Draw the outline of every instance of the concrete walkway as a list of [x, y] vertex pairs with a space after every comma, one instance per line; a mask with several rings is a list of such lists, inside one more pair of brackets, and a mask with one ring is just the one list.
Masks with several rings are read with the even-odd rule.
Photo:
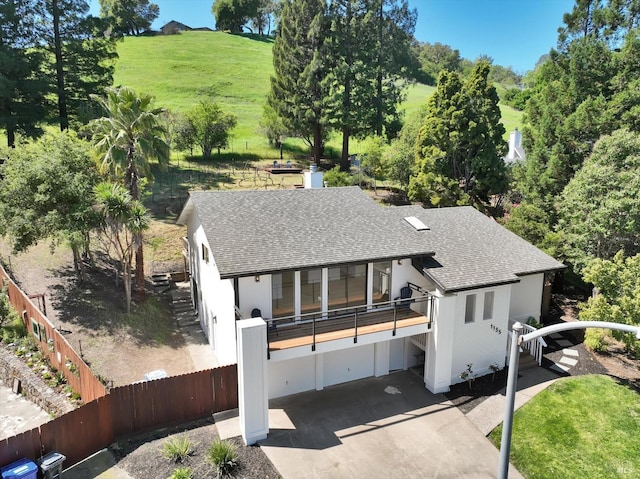
[[[539, 366], [535, 365], [519, 369], [520, 372], [517, 384], [517, 389], [515, 401], [515, 411], [544, 389], [557, 380], [559, 376], [545, 368]], [[502, 422], [504, 417], [504, 408], [506, 387], [499, 391], [499, 393], [488, 398], [469, 412], [466, 416], [470, 422], [474, 424], [481, 433], [486, 436]]]

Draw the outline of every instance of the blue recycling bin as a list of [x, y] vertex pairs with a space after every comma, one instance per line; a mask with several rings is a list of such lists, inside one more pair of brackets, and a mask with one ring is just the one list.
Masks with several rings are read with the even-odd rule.
[[37, 464], [27, 458], [23, 458], [1, 468], [0, 469], [2, 479], [37, 479], [38, 469]]

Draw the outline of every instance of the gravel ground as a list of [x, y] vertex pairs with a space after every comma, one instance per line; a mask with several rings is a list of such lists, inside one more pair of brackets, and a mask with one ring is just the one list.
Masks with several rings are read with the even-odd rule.
[[[215, 469], [207, 459], [207, 450], [218, 435], [217, 429], [212, 419], [199, 421], [173, 428], [159, 430], [152, 433], [122, 441], [110, 448], [118, 461], [118, 466], [122, 468], [135, 479], [168, 478], [177, 467], [187, 467], [191, 468], [193, 479], [197, 479], [215, 477]], [[234, 470], [231, 477], [238, 479], [249, 478], [275, 479], [280, 477], [277, 471], [261, 449], [256, 446], [244, 446], [240, 437], [229, 439], [238, 447], [238, 465]], [[161, 451], [162, 444], [174, 437], [187, 437], [194, 446], [194, 452], [182, 462], [177, 464], [163, 457]]]

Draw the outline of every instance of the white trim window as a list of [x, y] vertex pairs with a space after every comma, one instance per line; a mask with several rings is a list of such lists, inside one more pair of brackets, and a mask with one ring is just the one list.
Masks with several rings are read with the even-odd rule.
[[475, 321], [476, 299], [476, 294], [468, 294], [465, 299], [465, 323], [471, 323]]
[[494, 309], [494, 305], [495, 291], [489, 291], [484, 293], [483, 317], [483, 320], [489, 320], [493, 319]]

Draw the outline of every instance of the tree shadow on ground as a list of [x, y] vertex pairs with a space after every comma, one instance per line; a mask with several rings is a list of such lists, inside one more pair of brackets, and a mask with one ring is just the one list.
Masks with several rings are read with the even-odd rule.
[[56, 269], [52, 274], [59, 279], [55, 284], [49, 287], [48, 293], [51, 304], [57, 311], [57, 320], [55, 326], [64, 334], [74, 334], [90, 338], [111, 337], [115, 338], [124, 334], [140, 345], [152, 346], [159, 343], [177, 347], [177, 342], [170, 339], [177, 329], [172, 313], [170, 301], [166, 296], [156, 295], [149, 292], [151, 285], [146, 285], [147, 292], [144, 298], [133, 301], [131, 314], [127, 314], [124, 290], [121, 279], [116, 286], [115, 277], [115, 263], [103, 252], [95, 252], [95, 268], [86, 265], [86, 280], [80, 281], [72, 266]]

